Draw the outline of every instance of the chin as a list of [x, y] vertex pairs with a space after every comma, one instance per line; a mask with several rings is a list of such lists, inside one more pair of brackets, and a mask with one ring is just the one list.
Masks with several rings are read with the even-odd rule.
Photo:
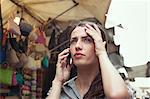
[[88, 61], [77, 61], [73, 63], [78, 67], [82, 66], [86, 66], [90, 64], [86, 62]]

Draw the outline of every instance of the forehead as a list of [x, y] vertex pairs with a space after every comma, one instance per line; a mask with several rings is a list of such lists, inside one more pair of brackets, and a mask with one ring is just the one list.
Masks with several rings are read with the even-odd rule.
[[78, 26], [72, 31], [71, 36], [71, 38], [79, 36], [87, 36], [87, 33], [85, 31], [85, 27], [83, 26]]

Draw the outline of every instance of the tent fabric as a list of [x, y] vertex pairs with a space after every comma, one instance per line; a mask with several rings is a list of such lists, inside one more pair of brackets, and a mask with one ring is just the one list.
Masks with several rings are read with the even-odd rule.
[[[105, 14], [106, 14], [110, 4], [111, 0], [72, 0], [1, 0], [2, 13], [3, 23], [4, 24], [6, 24], [10, 14], [14, 13], [16, 16], [16, 12], [17, 10], [24, 13], [22, 13], [22, 18], [23, 18], [32, 25], [39, 25], [43, 24], [49, 20], [49, 19], [53, 19], [59, 15], [63, 12], [70, 8], [72, 8], [65, 13], [59, 17], [58, 16], [57, 20], [62, 21], [74, 20], [78, 20], [86, 18], [93, 17], [97, 18], [101, 23], [104, 23], [105, 21]], [[74, 5], [78, 5], [74, 7], [73, 7]], [[77, 3], [74, 3], [75, 2]]]

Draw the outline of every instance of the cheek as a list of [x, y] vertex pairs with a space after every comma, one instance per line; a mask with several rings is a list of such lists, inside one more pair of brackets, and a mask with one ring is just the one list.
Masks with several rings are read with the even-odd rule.
[[95, 46], [96, 45], [92, 44], [88, 47], [89, 51], [95, 52]]
[[85, 54], [86, 52], [89, 57], [90, 57], [94, 55], [95, 55], [95, 49], [94, 45], [91, 45], [84, 48]]
[[75, 53], [75, 49], [71, 46], [70, 45], [70, 50], [71, 54], [74, 54]]
[[94, 47], [92, 48], [88, 48], [90, 49], [86, 50], [87, 55], [86, 53], [86, 62], [89, 64], [93, 63], [94, 61], [95, 63], [96, 57], [97, 59]]
[[89, 54], [91, 56], [95, 55], [95, 50], [93, 46], [92, 48], [88, 48], [86, 52], [88, 53], [86, 54]]

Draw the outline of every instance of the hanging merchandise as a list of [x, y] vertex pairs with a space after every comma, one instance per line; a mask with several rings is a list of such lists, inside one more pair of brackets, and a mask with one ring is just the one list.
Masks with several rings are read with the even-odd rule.
[[36, 84], [37, 80], [37, 70], [33, 70], [32, 73], [32, 80], [30, 80], [32, 85], [31, 86], [31, 97], [32, 99], [36, 99], [36, 94], [37, 82]]
[[14, 72], [12, 78], [12, 86], [16, 86], [17, 85], [16, 72]]
[[21, 73], [17, 72], [16, 75], [16, 80], [18, 84], [22, 85], [24, 82], [23, 75]]
[[16, 72], [13, 73], [12, 82], [12, 86], [21, 85], [25, 82], [24, 81], [22, 74], [20, 74], [20, 73], [16, 71]]
[[27, 51], [28, 42], [28, 38], [24, 38], [24, 39], [21, 38], [18, 43], [19, 47], [19, 49], [20, 49], [22, 53], [26, 53]]
[[6, 53], [7, 43], [7, 39], [8, 33], [9, 32], [5, 31], [2, 36], [3, 36], [1, 41], [0, 42], [1, 43], [0, 46], [0, 64], [2, 64], [5, 60], [6, 62]]
[[49, 64], [49, 59], [47, 55], [45, 55], [42, 60], [41, 63], [43, 68], [48, 68]]
[[18, 43], [16, 39], [17, 38], [9, 38], [9, 43], [10, 43], [12, 48], [17, 52], [20, 52], [21, 54], [21, 49], [20, 51]]
[[29, 37], [28, 41], [30, 42], [29, 45], [29, 50], [32, 50], [30, 51], [34, 50], [34, 52], [41, 52], [39, 53], [44, 52], [45, 52], [46, 48], [46, 39], [45, 32], [43, 31], [38, 28], [34, 28], [30, 34]]
[[21, 53], [19, 58], [20, 62], [20, 65], [24, 65], [23, 66], [28, 62], [28, 57], [25, 53]]
[[[8, 44], [6, 52], [6, 60], [10, 65], [12, 67], [18, 67], [19, 68], [21, 66], [18, 66], [20, 62], [19, 61], [18, 56], [17, 58], [16, 52], [11, 46], [8, 42]], [[17, 64], [18, 64], [18, 65], [17, 66]]]
[[47, 49], [43, 44], [35, 44], [34, 49], [35, 52], [38, 53], [45, 53]]
[[0, 64], [1, 64], [5, 61], [6, 57], [6, 51], [2, 49], [0, 49]]
[[[1, 84], [12, 85], [12, 79], [14, 71], [10, 68], [9, 67], [5, 68], [0, 67], [0, 76], [1, 74], [0, 78], [0, 82]], [[3, 76], [2, 77], [2, 75], [3, 75]]]
[[56, 33], [54, 28], [51, 34], [51, 36], [48, 47], [49, 49], [53, 49], [56, 45], [55, 39], [55, 35]]
[[34, 28], [30, 33], [28, 37], [29, 37], [29, 41], [31, 42], [35, 42], [38, 37], [37, 33], [35, 32], [37, 32], [37, 28]]
[[29, 56], [28, 57], [28, 61], [26, 65], [23, 67], [29, 68], [34, 70], [40, 68], [41, 68], [41, 60], [37, 59], [36, 61], [33, 57]]
[[9, 39], [9, 43], [10, 43], [12, 47], [16, 52], [23, 53], [27, 52], [28, 40], [28, 38], [23, 38], [25, 39], [20, 38], [18, 42], [17, 39], [18, 38], [14, 38], [10, 37]]
[[35, 39], [35, 43], [39, 43], [45, 45], [46, 45], [46, 37], [45, 32], [39, 29], [37, 31], [37, 36], [38, 36], [36, 40]]
[[21, 35], [20, 27], [15, 23], [12, 17], [11, 16], [8, 20], [7, 30], [11, 33], [15, 34], [16, 35]]
[[2, 43], [1, 47], [4, 48], [6, 46], [8, 35], [8, 31], [5, 31], [3, 34]]
[[25, 79], [23, 86], [22, 84], [21, 93], [23, 98], [28, 96], [28, 99], [41, 99], [42, 97], [42, 70], [40, 69], [33, 69], [35, 70], [28, 68], [23, 68], [24, 81]]
[[33, 29], [31, 25], [27, 23], [22, 20], [21, 21], [19, 26], [20, 26], [21, 35], [26, 36], [28, 36], [32, 30]]
[[41, 99], [42, 97], [42, 84], [43, 86], [42, 81], [42, 77], [43, 79], [42, 72], [43, 72], [42, 69], [38, 69], [37, 72], [37, 77], [36, 75], [37, 80], [35, 81], [37, 81], [36, 88], [36, 99]]
[[28, 98], [26, 99], [32, 99], [30, 98], [31, 94], [31, 87], [32, 83], [31, 85], [32, 75], [32, 70], [28, 68], [23, 68], [23, 75], [24, 83], [21, 88], [22, 99], [23, 98], [24, 99]]

